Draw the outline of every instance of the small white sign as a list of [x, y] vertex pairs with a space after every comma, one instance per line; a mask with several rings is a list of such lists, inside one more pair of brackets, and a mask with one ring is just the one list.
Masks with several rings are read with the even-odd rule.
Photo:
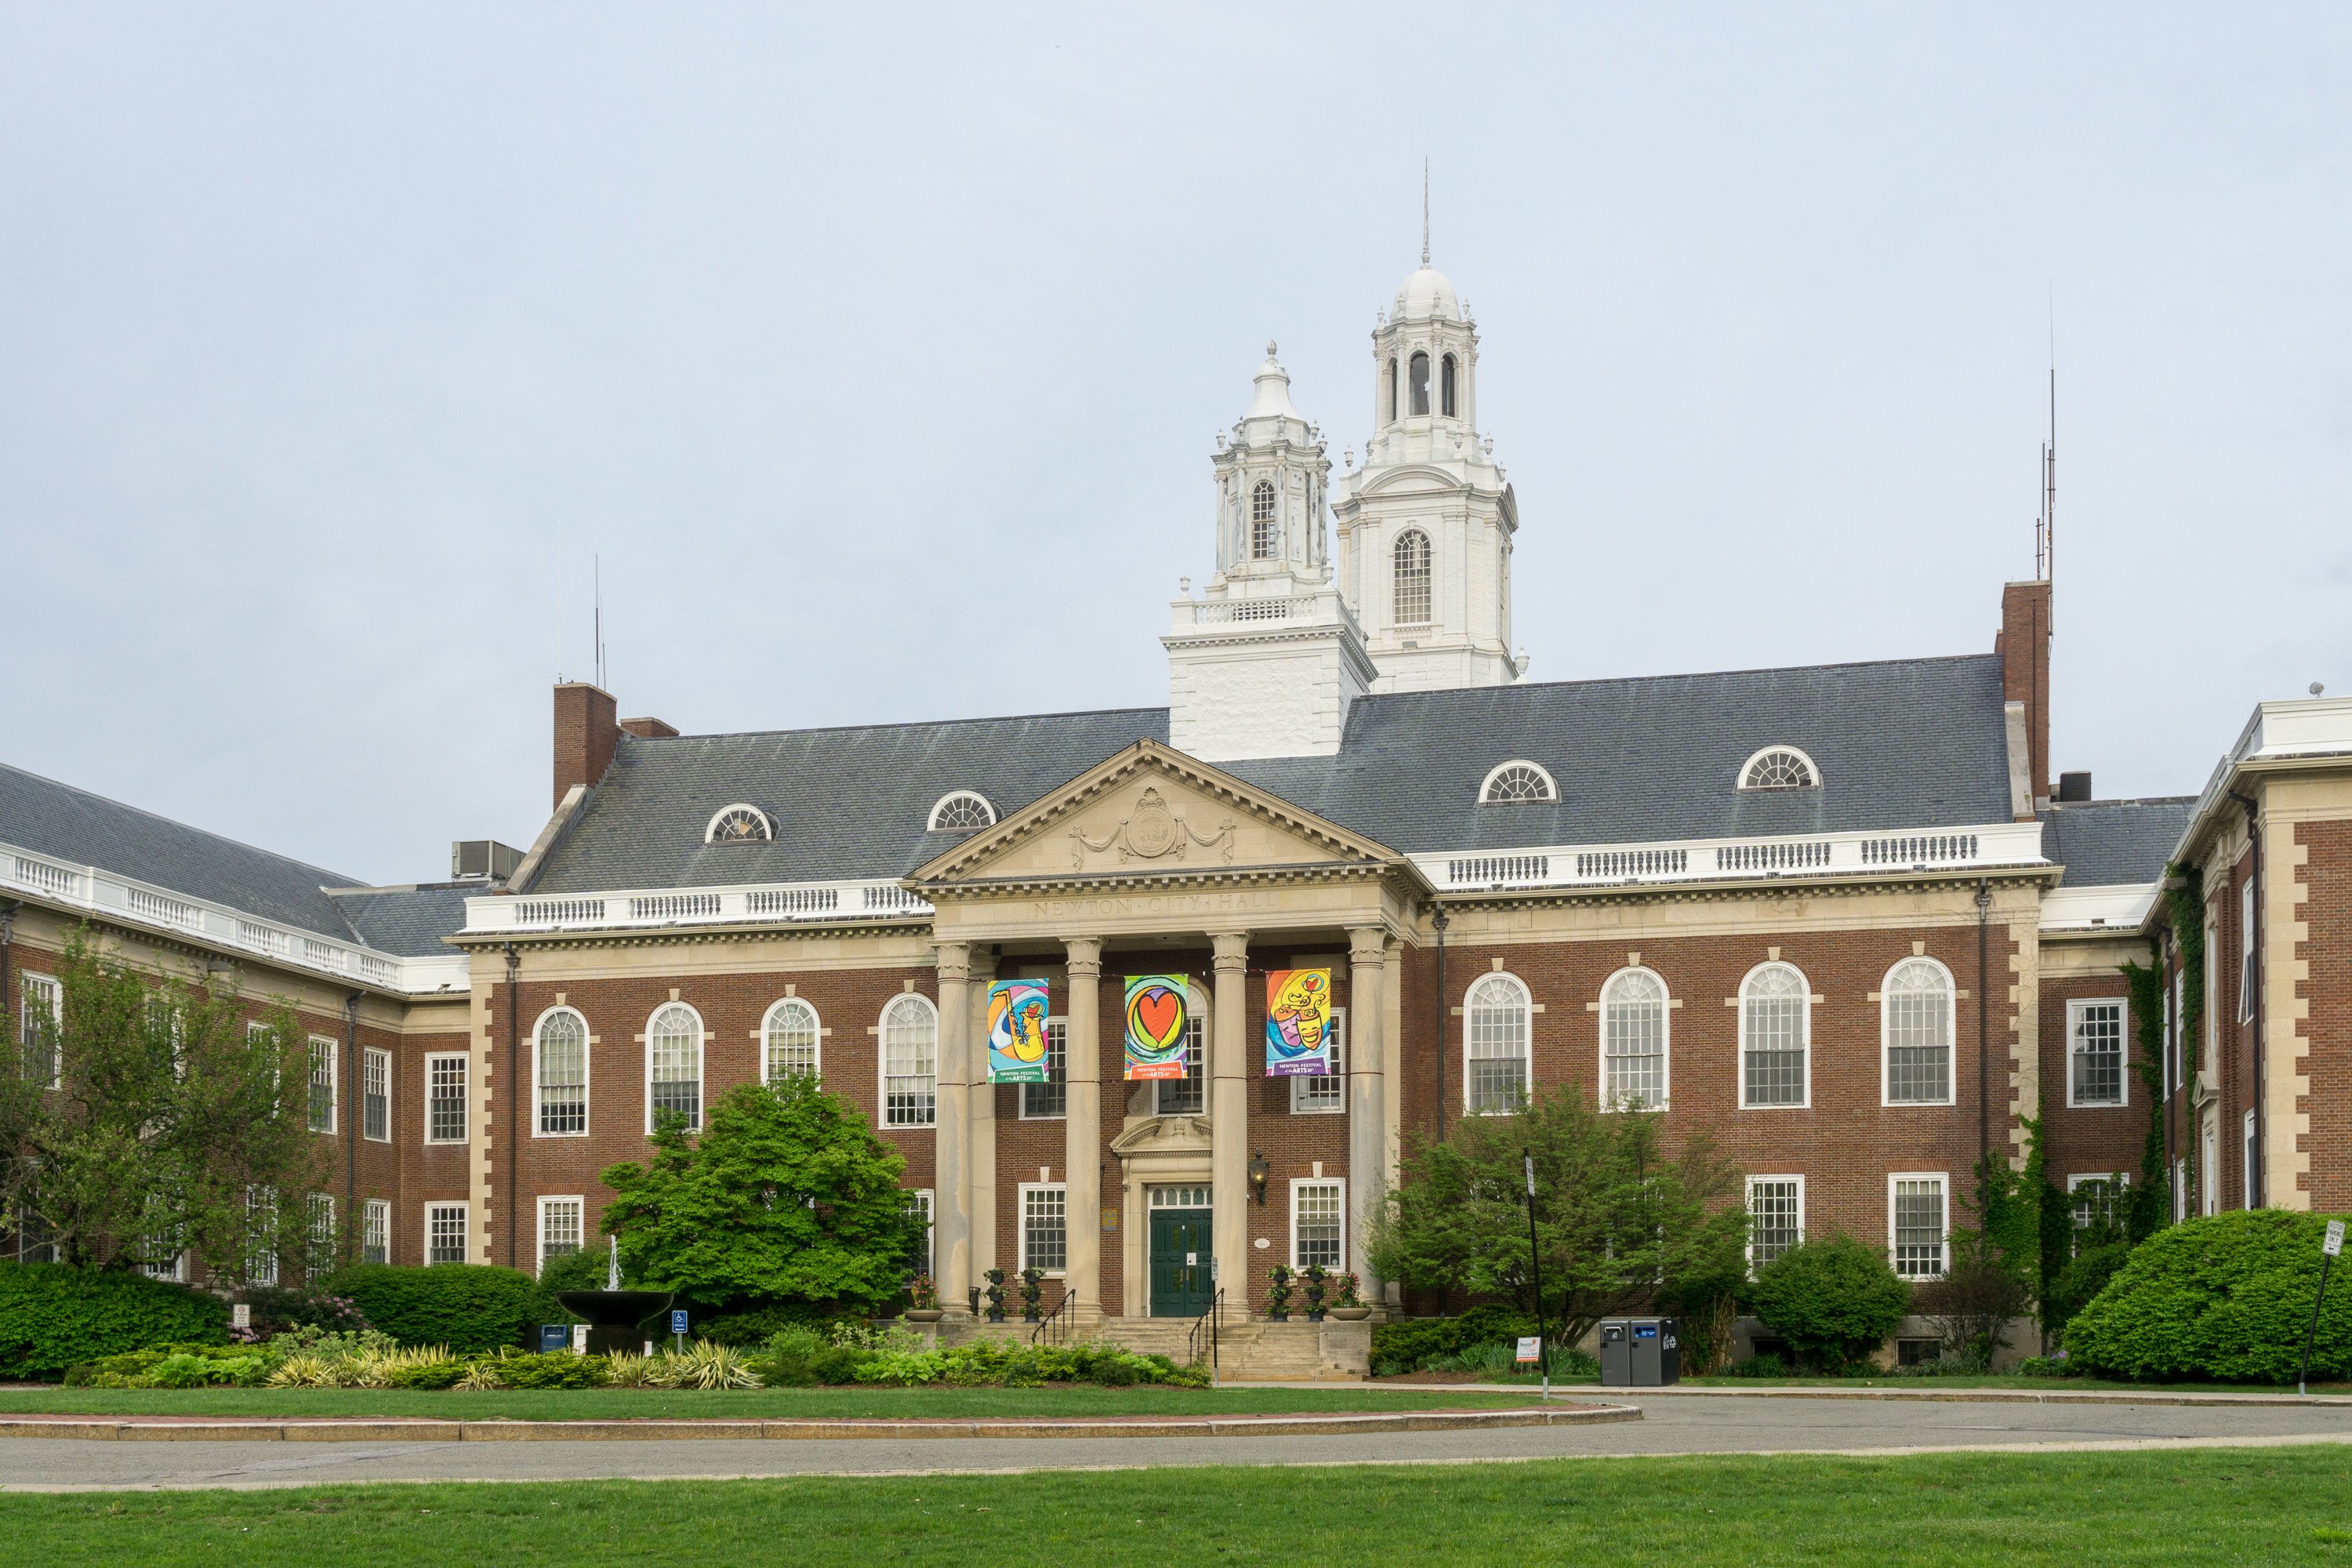
[[572, 1326], [571, 1332], [572, 1349], [577, 1353], [585, 1353], [587, 1348], [588, 1324], [576, 1324]]
[[1518, 1363], [1538, 1363], [1541, 1359], [1541, 1342], [1538, 1336], [1524, 1336], [1517, 1339], [1516, 1360]]
[[2324, 1255], [2330, 1257], [2338, 1256], [2342, 1252], [2346, 1226], [2342, 1220], [2329, 1220], [2326, 1225], [2323, 1247]]
[[[251, 1326], [251, 1307], [247, 1304], [232, 1304], [232, 1328], [238, 1330], [249, 1330]], [[2340, 1225], [2337, 1229], [2340, 1240]]]
[[1197, 1267], [1198, 1260], [1197, 1252], [1188, 1251], [1185, 1255], [1185, 1262], [1187, 1267]]

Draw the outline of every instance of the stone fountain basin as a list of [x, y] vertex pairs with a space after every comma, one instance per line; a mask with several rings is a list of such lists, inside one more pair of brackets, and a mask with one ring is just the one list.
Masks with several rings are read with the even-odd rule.
[[638, 1324], [668, 1308], [675, 1297], [669, 1291], [625, 1290], [576, 1290], [558, 1292], [556, 1300], [568, 1310], [589, 1321], [588, 1349], [593, 1353], [639, 1350], [643, 1338], [637, 1331]]

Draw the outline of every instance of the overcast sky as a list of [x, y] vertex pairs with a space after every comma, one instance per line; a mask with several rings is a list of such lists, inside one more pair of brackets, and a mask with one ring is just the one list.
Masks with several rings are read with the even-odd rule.
[[2095, 770], [2101, 795], [2194, 792], [2257, 700], [2352, 688], [2352, 10], [2342, 6], [1299, 6], [1040, 8], [1006, 22], [984, 7], [96, 5], [0, 4], [0, 641], [8, 712], [0, 759], [369, 880], [439, 878], [454, 837], [531, 841], [549, 806], [550, 683], [591, 673], [591, 559], [601, 554], [612, 682], [622, 709], [701, 732], [1164, 703], [1166, 601], [1212, 565], [1212, 437], [1241, 413], [1266, 340], [1279, 340], [1299, 408], [1360, 453], [1371, 419], [1370, 330], [1418, 255], [1422, 159], [1431, 161], [1435, 253], [1481, 323], [1481, 410], [1520, 500], [1516, 624], [1542, 680], [1990, 650], [2003, 579], [2029, 576], [2053, 305], [2060, 394], [2055, 765]]

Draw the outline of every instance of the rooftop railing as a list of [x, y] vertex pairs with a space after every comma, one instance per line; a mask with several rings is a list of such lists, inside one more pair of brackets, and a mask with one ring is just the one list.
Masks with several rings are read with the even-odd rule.
[[1687, 882], [1717, 879], [1822, 876], [2043, 863], [2040, 823], [2027, 822], [1901, 834], [1854, 832], [1633, 845], [1571, 846], [1479, 854], [1424, 854], [1412, 858], [1440, 890], [1475, 890]]

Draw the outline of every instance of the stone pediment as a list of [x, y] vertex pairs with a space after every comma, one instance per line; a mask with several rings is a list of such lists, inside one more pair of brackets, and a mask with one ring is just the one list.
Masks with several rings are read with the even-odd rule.
[[1210, 874], [1253, 868], [1393, 864], [1403, 859], [1398, 853], [1159, 742], [1147, 739], [914, 870], [916, 883], [1081, 879], [1097, 876]]
[[1138, 1117], [1110, 1142], [1111, 1152], [1122, 1159], [1155, 1154], [1209, 1153], [1213, 1146], [1212, 1124], [1205, 1116], [1173, 1115]]

